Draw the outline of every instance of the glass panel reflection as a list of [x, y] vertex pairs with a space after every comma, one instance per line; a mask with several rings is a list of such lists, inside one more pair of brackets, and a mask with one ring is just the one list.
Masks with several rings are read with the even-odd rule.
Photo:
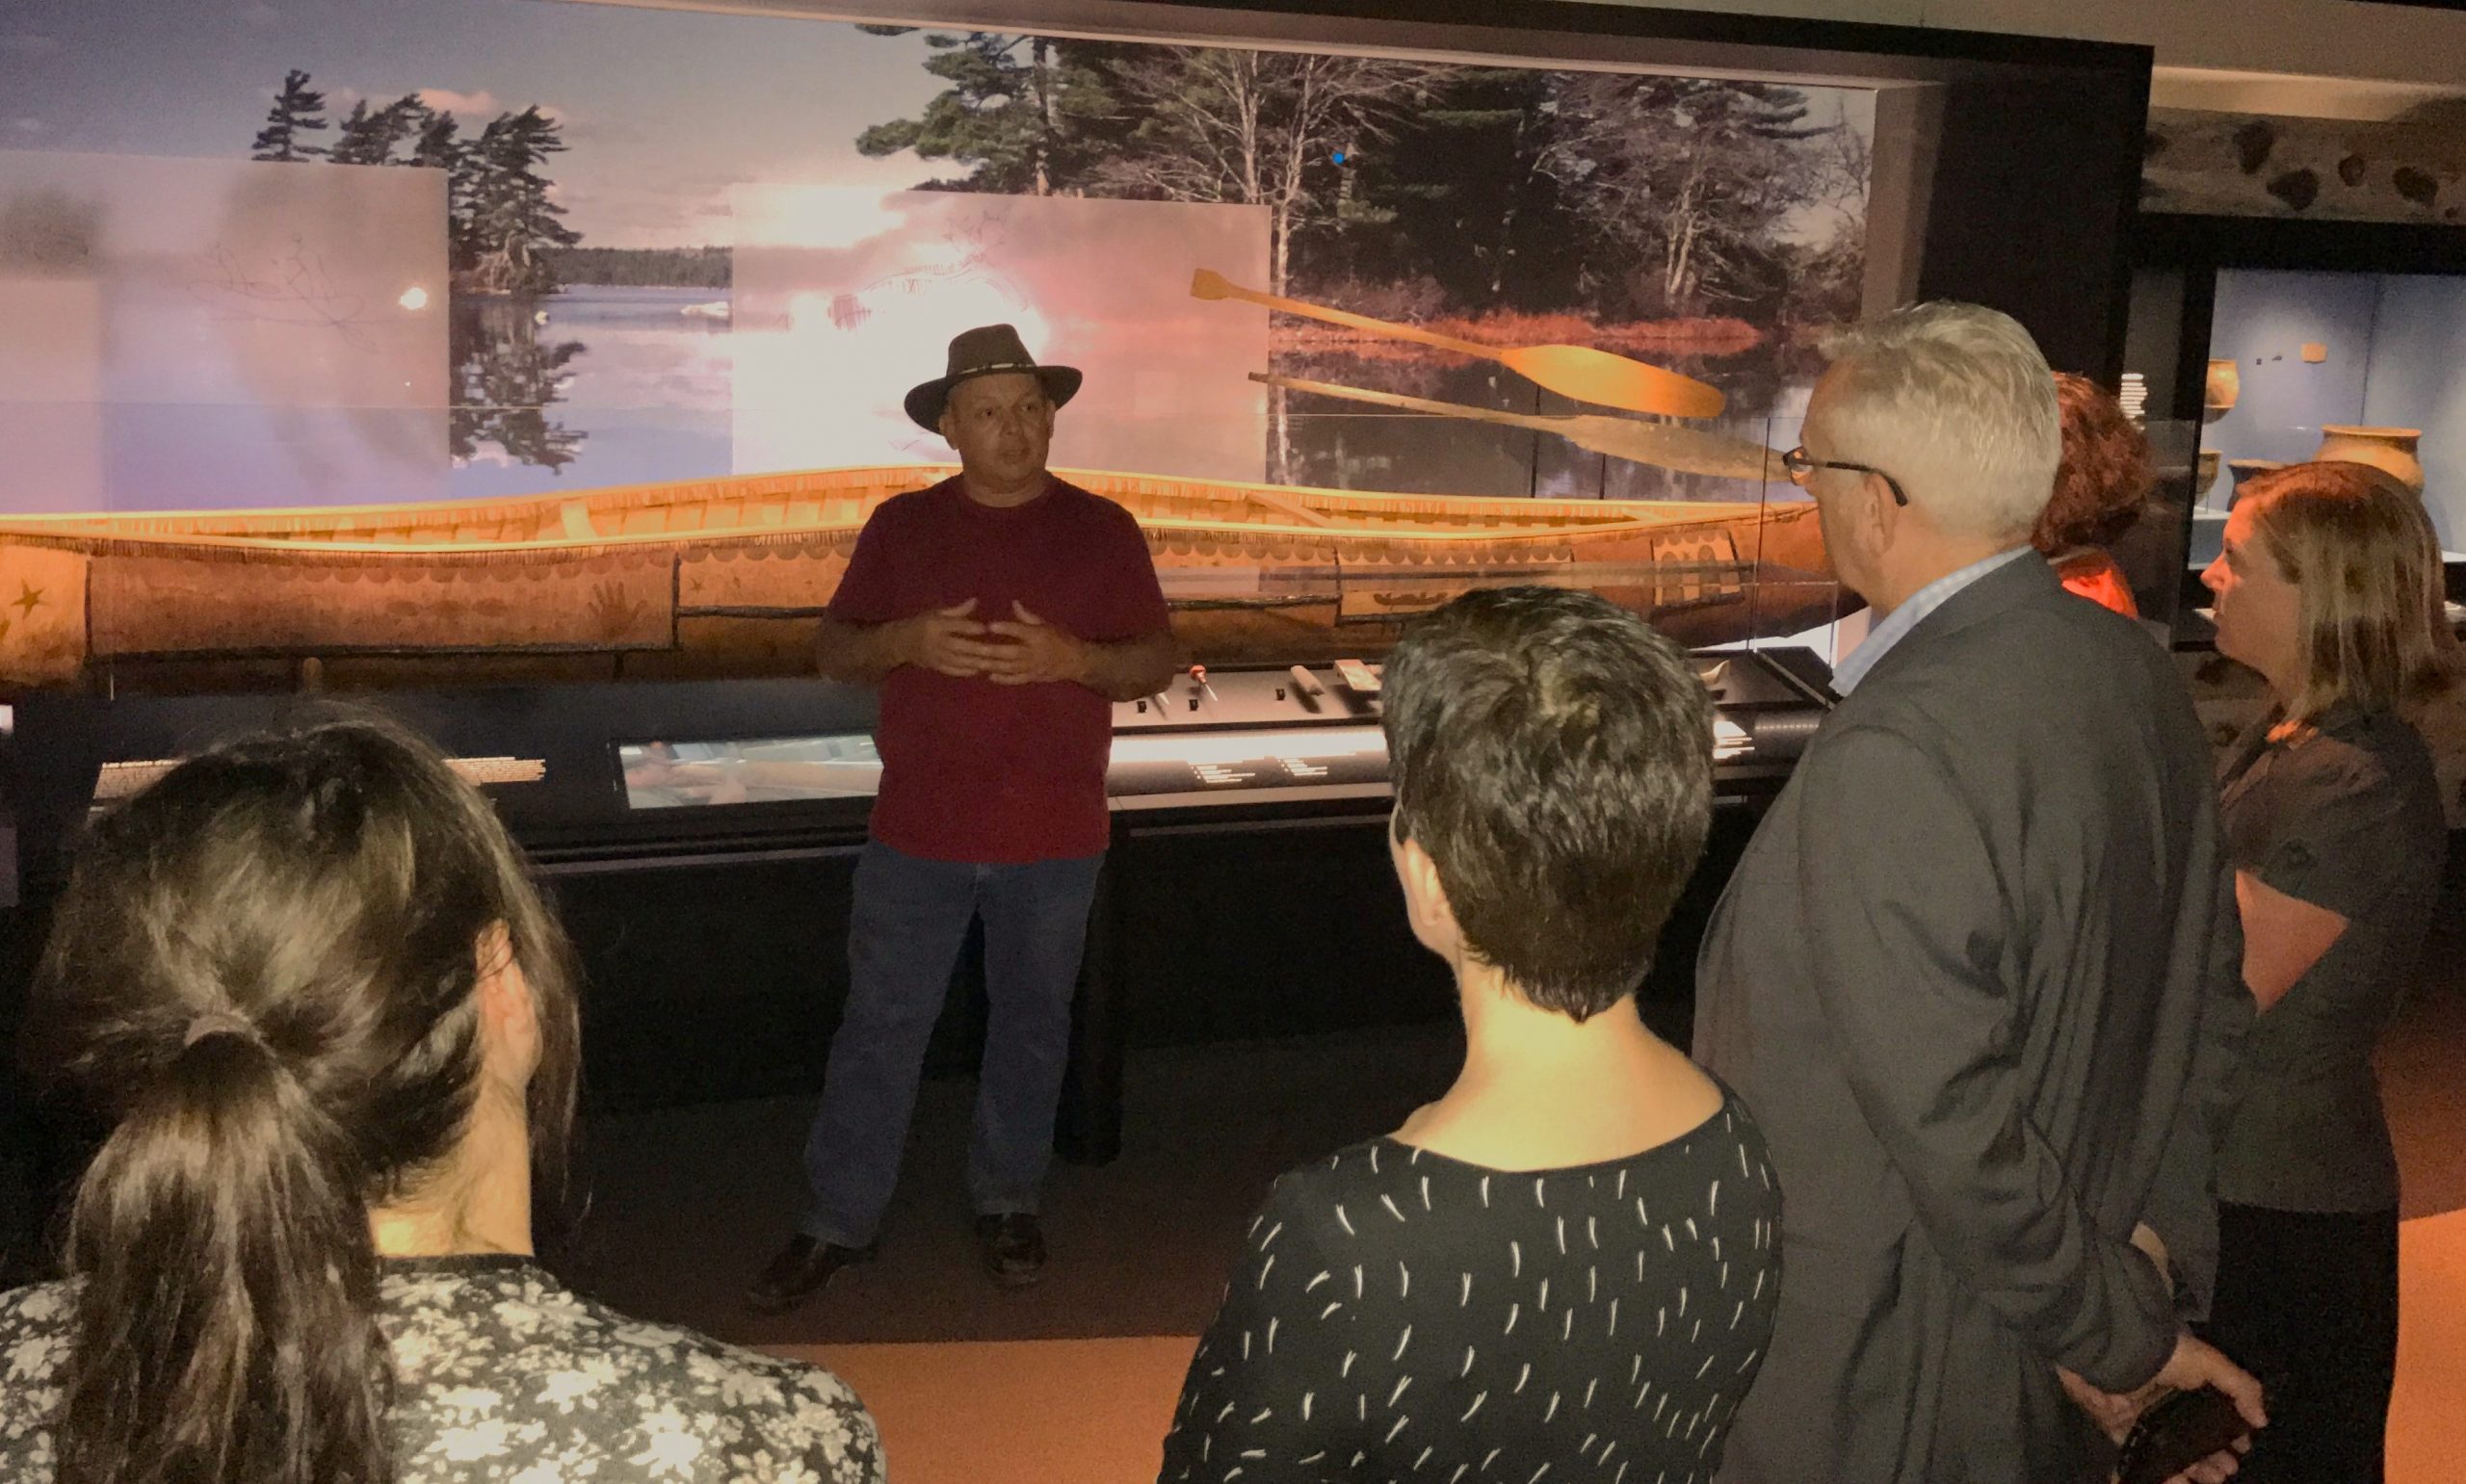
[[881, 765], [871, 736], [862, 733], [719, 742], [650, 742], [618, 745], [628, 808], [637, 810], [748, 803], [872, 797], [879, 790]]

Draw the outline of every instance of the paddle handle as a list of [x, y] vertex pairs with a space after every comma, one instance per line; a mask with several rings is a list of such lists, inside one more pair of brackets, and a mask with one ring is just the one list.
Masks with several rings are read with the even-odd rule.
[[1562, 432], [1565, 419], [1514, 413], [1271, 374], [1252, 372], [1248, 378], [1266, 385], [1445, 416], [1552, 432]]
[[1482, 358], [1498, 359], [1503, 348], [1459, 339], [1429, 330], [1247, 289], [1234, 284], [1210, 270], [1200, 269], [1194, 273], [1191, 294], [1201, 299], [1236, 299], [1261, 305], [1268, 308]]
[[1781, 478], [1781, 456], [1757, 444], [1680, 427], [1598, 415], [1528, 415], [1264, 373], [1251, 373], [1249, 378], [1272, 386], [1438, 415], [1549, 432], [1592, 452], [1684, 472], [1771, 482]]

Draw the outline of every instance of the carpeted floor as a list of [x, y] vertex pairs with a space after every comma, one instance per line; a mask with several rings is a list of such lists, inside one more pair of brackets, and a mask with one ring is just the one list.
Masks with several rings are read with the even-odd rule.
[[824, 1365], [858, 1391], [881, 1430], [893, 1484], [1150, 1484], [1159, 1473], [1163, 1422], [1175, 1403], [1195, 1340], [1166, 1338], [780, 1347], [778, 1353]]
[[[799, 1158], [810, 1103], [798, 1098], [607, 1117], [590, 1130], [591, 1208], [573, 1267], [584, 1282], [620, 1307], [744, 1342], [822, 1360], [854, 1383], [884, 1425], [897, 1484], [1013, 1484], [1064, 1479], [1099, 1484], [1153, 1478], [1159, 1442], [1194, 1336], [1211, 1315], [1248, 1215], [1278, 1170], [1394, 1124], [1447, 1082], [1457, 1048], [1452, 1028], [1431, 1028], [1140, 1053], [1128, 1068], [1126, 1151], [1106, 1169], [1057, 1168], [1046, 1198], [1054, 1264], [1045, 1284], [1018, 1293], [997, 1289], [978, 1269], [959, 1172], [972, 1083], [929, 1083], [879, 1263], [848, 1272], [830, 1291], [787, 1317], [762, 1320], [743, 1312], [736, 1295], [787, 1232], [802, 1185]], [[2382, 1071], [2403, 1174], [2405, 1325], [2389, 1475], [2398, 1484], [2443, 1484], [2466, 1476], [2466, 913], [2445, 912], [2422, 977], [2382, 1048]]]
[[[894, 1484], [1147, 1484], [1157, 1476], [1163, 1420], [1173, 1407], [1194, 1342], [1189, 1337], [930, 1344], [871, 1344], [786, 1347], [784, 1352], [827, 1366], [858, 1390], [882, 1428]], [[2401, 1230], [2403, 1323], [2399, 1384], [2389, 1423], [2389, 1484], [2451, 1484], [2466, 1475], [2466, 1432], [2456, 1421], [2466, 1411], [2466, 1210], [2405, 1222]]]
[[[2389, 1484], [2450, 1484], [2466, 1476], [2466, 1209], [2406, 1221], [2400, 1227], [2400, 1342], [2398, 1380], [2389, 1431]], [[1118, 1477], [1145, 1479], [1143, 1473], [1124, 1472]]]
[[826, 1294], [787, 1316], [766, 1319], [744, 1312], [738, 1294], [788, 1233], [803, 1190], [800, 1158], [811, 1103], [800, 1098], [613, 1116], [588, 1130], [591, 1205], [572, 1271], [595, 1291], [625, 1310], [759, 1346], [857, 1342], [975, 1341], [1196, 1334], [1212, 1315], [1248, 1218], [1277, 1172], [1345, 1143], [1391, 1129], [1451, 1079], [1460, 1042], [1451, 1027], [1136, 1054], [1126, 1075], [1124, 1154], [1101, 1170], [1056, 1164], [1044, 1200], [1053, 1263], [1046, 1282], [1027, 1290], [999, 1290], [979, 1268], [961, 1174], [973, 1082], [929, 1081], [920, 1100], [905, 1174], [882, 1234], [878, 1262], [844, 1272]]

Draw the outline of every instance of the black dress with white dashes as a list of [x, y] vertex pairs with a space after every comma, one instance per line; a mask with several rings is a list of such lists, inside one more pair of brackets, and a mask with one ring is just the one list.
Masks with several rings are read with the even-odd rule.
[[1535, 1172], [1494, 1171], [1379, 1138], [1282, 1176], [1250, 1229], [1246, 1256], [1192, 1362], [1160, 1476], [1170, 1484], [1249, 1484], [1364, 1479], [1456, 1484], [1681, 1484], [1712, 1478], [1725, 1431], [1765, 1353], [1780, 1281], [1775, 1232], [1780, 1208], [1761, 1135], [1736, 1099], [1682, 1138], [1614, 1162]]

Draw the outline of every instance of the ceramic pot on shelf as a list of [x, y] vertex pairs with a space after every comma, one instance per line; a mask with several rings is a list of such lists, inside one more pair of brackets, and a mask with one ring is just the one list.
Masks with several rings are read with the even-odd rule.
[[2316, 460], [2353, 462], [2374, 467], [2396, 479], [2418, 498], [2424, 493], [2427, 479], [2417, 452], [2422, 430], [2345, 425], [2322, 425], [2322, 441], [2315, 456]]
[[2240, 458], [2227, 461], [2227, 467], [2232, 472], [2233, 482], [2227, 503], [2230, 509], [2241, 494], [2245, 483], [2256, 475], [2286, 467], [2284, 461], [2251, 458]]
[[2208, 360], [2205, 387], [2205, 410], [2212, 414], [2223, 414], [2235, 406], [2240, 397], [2240, 378], [2239, 362], [2230, 358], [2216, 358]]
[[2218, 450], [2205, 449], [2197, 453], [2194, 482], [2194, 504], [2204, 502], [2217, 482], [2221, 470], [2222, 455]]

